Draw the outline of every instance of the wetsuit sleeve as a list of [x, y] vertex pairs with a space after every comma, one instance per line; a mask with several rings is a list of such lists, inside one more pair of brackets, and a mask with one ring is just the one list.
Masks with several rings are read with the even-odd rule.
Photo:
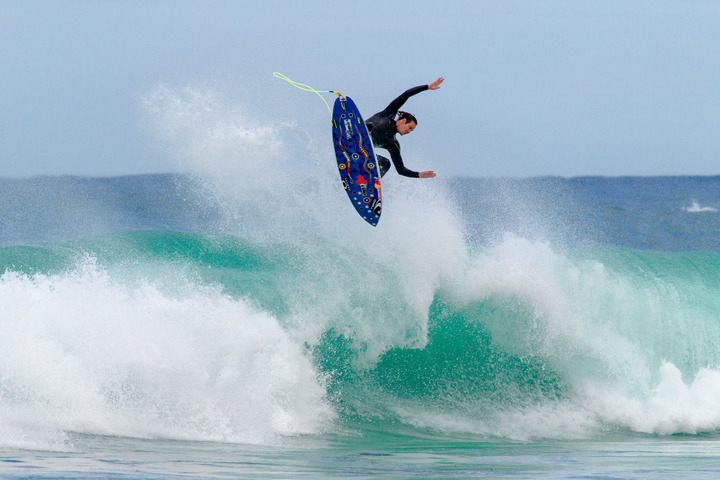
[[398, 111], [410, 97], [415, 95], [423, 91], [428, 90], [428, 85], [421, 85], [409, 89], [404, 92], [398, 97], [389, 104], [384, 111], [380, 113], [383, 115], [395, 115]]
[[414, 178], [419, 178], [419, 172], [413, 171], [405, 167], [401, 156], [399, 143], [396, 139], [387, 149], [391, 155], [392, 160], [396, 170], [398, 174], [404, 176]]

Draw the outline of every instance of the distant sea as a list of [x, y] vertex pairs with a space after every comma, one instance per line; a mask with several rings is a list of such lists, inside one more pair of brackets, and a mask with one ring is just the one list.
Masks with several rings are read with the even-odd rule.
[[106, 178], [68, 177], [0, 178], [0, 478], [56, 479], [293, 478], [718, 478], [720, 455], [720, 177], [449, 178], [424, 181], [400, 178], [392, 171], [384, 181], [382, 218], [374, 229], [354, 212], [335, 176], [261, 178], [262, 182], [200, 175], [146, 175]]

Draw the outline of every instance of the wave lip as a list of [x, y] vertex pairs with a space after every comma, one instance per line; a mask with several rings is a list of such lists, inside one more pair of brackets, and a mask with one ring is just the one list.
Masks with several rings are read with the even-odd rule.
[[[507, 235], [500, 243], [473, 251], [464, 273], [441, 287], [430, 310], [427, 344], [418, 350], [390, 349], [371, 369], [346, 376], [330, 386], [345, 393], [345, 403], [358, 405], [352, 414], [371, 420], [375, 416], [447, 433], [466, 433], [527, 441], [542, 438], [592, 438], [615, 432], [669, 435], [720, 431], [720, 368], [717, 281], [718, 254], [705, 253], [668, 253], [599, 248], [558, 252], [546, 245]], [[332, 369], [342, 371], [341, 365], [331, 364]]]

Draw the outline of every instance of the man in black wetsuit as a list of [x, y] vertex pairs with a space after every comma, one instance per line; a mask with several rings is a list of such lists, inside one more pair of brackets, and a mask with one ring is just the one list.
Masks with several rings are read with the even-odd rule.
[[[396, 134], [405, 135], [413, 131], [417, 125], [417, 120], [413, 115], [406, 112], [399, 112], [399, 108], [412, 96], [426, 90], [437, 90], [445, 79], [441, 77], [429, 84], [415, 87], [407, 90], [392, 102], [382, 111], [367, 119], [366, 124], [371, 135], [374, 147], [384, 148], [389, 152], [398, 174], [409, 177], [418, 178], [434, 178], [436, 175], [434, 171], [415, 172], [405, 167], [400, 152], [400, 146], [395, 136]], [[390, 161], [385, 157], [376, 155], [380, 170], [381, 178], [390, 169]]]

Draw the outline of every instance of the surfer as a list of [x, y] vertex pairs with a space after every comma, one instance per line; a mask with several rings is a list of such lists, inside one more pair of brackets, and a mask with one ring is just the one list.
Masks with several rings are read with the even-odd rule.
[[[410, 88], [394, 100], [382, 111], [372, 116], [365, 122], [372, 138], [373, 145], [387, 150], [390, 154], [398, 174], [408, 177], [419, 178], [434, 178], [436, 175], [434, 171], [415, 172], [405, 167], [401, 156], [399, 143], [395, 134], [405, 135], [413, 131], [417, 125], [417, 120], [412, 114], [398, 110], [410, 97], [426, 90], [436, 90], [440, 88], [440, 84], [445, 80], [442, 76], [428, 84]], [[382, 178], [389, 169], [391, 164], [387, 158], [376, 154]]]

